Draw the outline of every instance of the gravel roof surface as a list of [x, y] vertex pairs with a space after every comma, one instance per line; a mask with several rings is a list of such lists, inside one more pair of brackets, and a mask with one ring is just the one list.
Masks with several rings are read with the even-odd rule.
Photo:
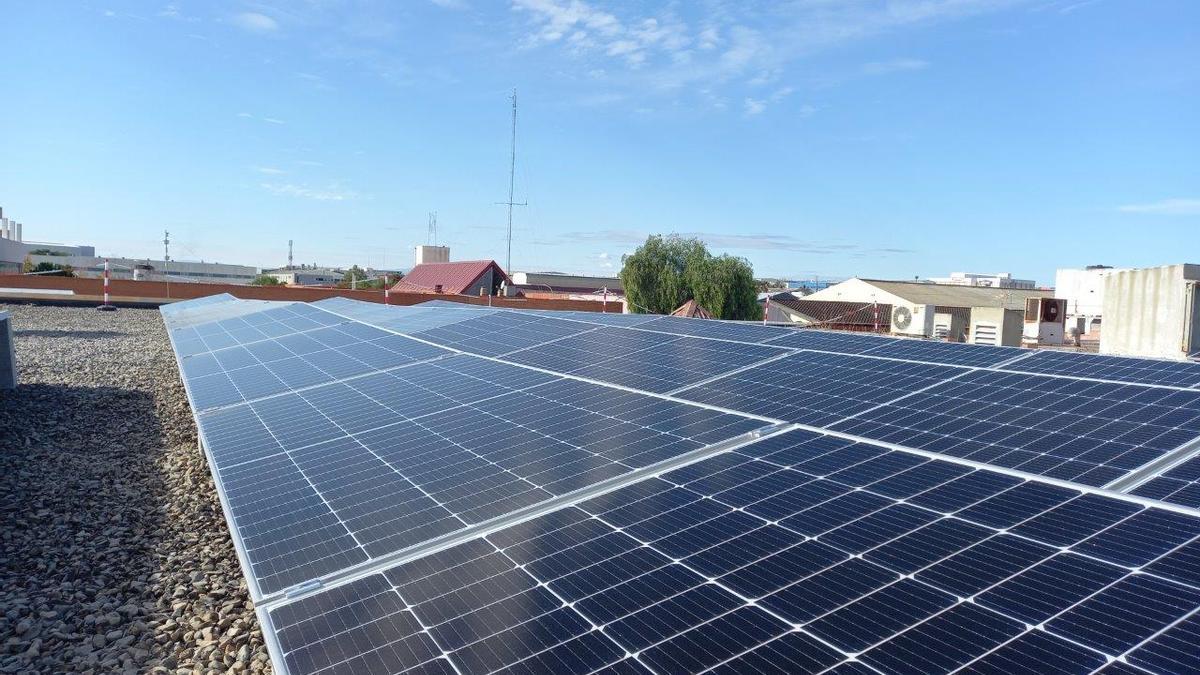
[[0, 672], [271, 672], [268, 657], [205, 460], [197, 445], [195, 428], [163, 323], [157, 310], [129, 309], [104, 314], [93, 309], [0, 304], [13, 314], [20, 384], [16, 391], [0, 391]]

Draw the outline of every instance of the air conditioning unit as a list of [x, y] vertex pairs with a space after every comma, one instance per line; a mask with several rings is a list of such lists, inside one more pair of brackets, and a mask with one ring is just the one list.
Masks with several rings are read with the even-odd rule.
[[934, 337], [935, 305], [916, 305], [894, 304], [892, 310], [890, 325], [892, 334], [927, 338]]
[[1063, 345], [1065, 334], [1066, 310], [1066, 300], [1051, 298], [1027, 298], [1022, 343], [1028, 346], [1045, 345]]

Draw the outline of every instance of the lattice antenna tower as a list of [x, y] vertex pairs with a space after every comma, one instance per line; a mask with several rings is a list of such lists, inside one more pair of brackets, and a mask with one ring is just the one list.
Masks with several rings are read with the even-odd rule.
[[428, 213], [427, 238], [427, 245], [431, 245], [436, 246], [438, 238], [437, 235], [437, 211]]

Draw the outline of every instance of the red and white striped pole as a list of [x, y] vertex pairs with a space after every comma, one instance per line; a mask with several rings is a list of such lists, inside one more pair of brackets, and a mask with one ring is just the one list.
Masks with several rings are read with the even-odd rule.
[[607, 303], [608, 291], [607, 287], [603, 287], [603, 294], [602, 313], [606, 313], [607, 309]]
[[109, 262], [106, 258], [104, 265], [103, 278], [103, 304], [98, 307], [99, 310], [104, 311], [113, 311], [117, 308], [110, 304], [110, 294], [109, 290], [110, 282], [110, 267]]
[[767, 319], [769, 311], [770, 301], [770, 296], [768, 295], [765, 299], [764, 311], [763, 320], [763, 326], [767, 325]]
[[390, 304], [390, 289], [388, 275], [384, 274], [383, 279], [384, 293], [385, 305]]
[[878, 302], [876, 300], [873, 304], [874, 322], [874, 332], [878, 333], [880, 331]]

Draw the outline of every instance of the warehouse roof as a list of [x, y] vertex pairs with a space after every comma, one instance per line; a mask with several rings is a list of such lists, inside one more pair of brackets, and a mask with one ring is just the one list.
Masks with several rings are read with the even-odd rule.
[[[811, 300], [870, 301], [860, 291], [864, 284], [911, 304], [930, 304], [943, 307], [1004, 307], [1012, 309], [1024, 309], [1027, 298], [1054, 297], [1053, 290], [1039, 289], [1004, 289], [937, 284], [926, 282], [861, 279], [856, 278], [840, 283], [807, 296]], [[878, 301], [883, 302], [886, 298], [880, 297]]]

